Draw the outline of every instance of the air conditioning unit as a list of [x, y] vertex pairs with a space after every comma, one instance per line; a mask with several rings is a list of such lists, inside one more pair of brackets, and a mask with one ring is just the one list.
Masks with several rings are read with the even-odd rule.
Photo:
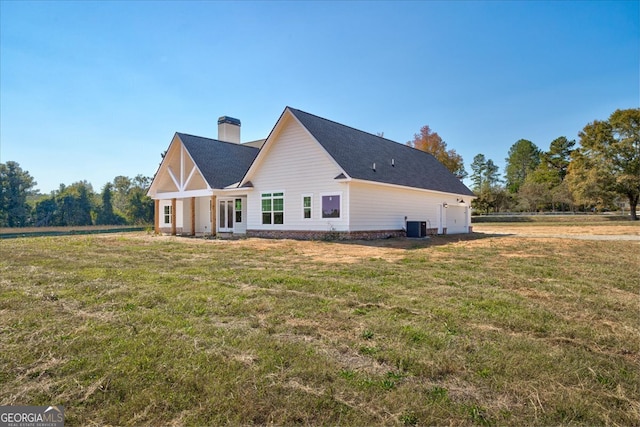
[[406, 233], [407, 237], [412, 238], [419, 238], [426, 237], [427, 233], [427, 221], [407, 221], [406, 226]]

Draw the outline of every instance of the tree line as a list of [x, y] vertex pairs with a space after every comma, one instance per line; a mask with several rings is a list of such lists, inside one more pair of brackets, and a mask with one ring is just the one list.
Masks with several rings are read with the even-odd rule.
[[0, 227], [20, 227], [110, 225], [140, 225], [153, 223], [154, 211], [153, 199], [145, 195], [152, 179], [141, 175], [131, 178], [124, 176], [118, 176], [111, 182], [104, 185], [100, 193], [96, 193], [88, 181], [79, 181], [70, 185], [60, 184], [59, 188], [46, 196], [33, 189], [37, 183], [34, 178], [15, 161], [0, 163]]
[[632, 219], [637, 220], [636, 211], [640, 195], [640, 109], [619, 110], [612, 113], [608, 120], [597, 120], [588, 124], [579, 133], [579, 144], [562, 135], [550, 142], [548, 150], [544, 151], [528, 140], [520, 139], [511, 146], [508, 152], [503, 177], [493, 160], [480, 153], [475, 156], [470, 166], [472, 175], [467, 175], [461, 156], [453, 150], [447, 150], [446, 144], [439, 135], [426, 126], [406, 144], [431, 153], [461, 179], [468, 176], [471, 181], [471, 188], [478, 198], [471, 203], [476, 212], [484, 213], [512, 211], [596, 211], [617, 210], [626, 204]]
[[[607, 120], [597, 120], [588, 124], [579, 133], [579, 144], [562, 135], [550, 142], [548, 150], [542, 150], [529, 140], [519, 139], [508, 150], [503, 177], [493, 160], [480, 153], [475, 156], [470, 166], [472, 173], [467, 175], [462, 157], [453, 149], [447, 149], [447, 143], [428, 126], [424, 126], [407, 145], [430, 153], [461, 179], [470, 177], [471, 188], [478, 197], [471, 203], [476, 212], [535, 211], [570, 211], [617, 210], [625, 201], [633, 220], [637, 219], [636, 211], [640, 195], [640, 108], [614, 111]], [[0, 163], [0, 227], [147, 224], [153, 223], [153, 200], [145, 195], [152, 179], [141, 175], [134, 177], [118, 176], [104, 186], [100, 193], [95, 193], [90, 183], [81, 180], [68, 186], [63, 184], [49, 195], [43, 195], [34, 189], [36, 181], [14, 161]]]

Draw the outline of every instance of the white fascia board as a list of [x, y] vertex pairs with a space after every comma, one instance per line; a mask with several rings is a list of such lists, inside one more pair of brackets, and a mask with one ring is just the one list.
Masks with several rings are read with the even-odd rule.
[[194, 197], [204, 197], [213, 195], [214, 191], [210, 189], [204, 189], [202, 190], [195, 190], [174, 192], [170, 192], [156, 193], [153, 199], [163, 200], [177, 198], [175, 199], [180, 199]]
[[359, 179], [350, 179], [349, 182], [360, 183], [364, 183], [373, 185], [377, 185], [394, 188], [407, 189], [413, 190], [446, 196], [451, 197], [458, 197], [463, 198], [476, 199], [478, 196], [471, 196], [464, 194], [444, 192], [442, 191], [426, 189], [416, 187], [406, 186], [395, 184], [385, 183], [374, 181]]
[[227, 188], [223, 189], [219, 189], [213, 190], [213, 195], [224, 197], [225, 196], [245, 196], [249, 193], [247, 192], [253, 191], [253, 188]]

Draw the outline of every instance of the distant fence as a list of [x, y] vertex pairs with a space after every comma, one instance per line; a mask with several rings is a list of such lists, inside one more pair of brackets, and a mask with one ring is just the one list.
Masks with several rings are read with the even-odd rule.
[[151, 228], [148, 226], [122, 227], [103, 227], [87, 226], [85, 227], [47, 227], [43, 229], [33, 228], [18, 229], [14, 228], [8, 229], [4, 229], [0, 228], [0, 239], [6, 239], [26, 237], [62, 236], [75, 235], [96, 234], [143, 231]]
[[494, 213], [471, 216], [472, 223], [507, 222], [567, 222], [616, 221], [627, 221], [631, 219], [630, 214], [610, 213], [561, 212], [546, 212], [542, 213], [532, 212], [503, 212], [499, 213]]

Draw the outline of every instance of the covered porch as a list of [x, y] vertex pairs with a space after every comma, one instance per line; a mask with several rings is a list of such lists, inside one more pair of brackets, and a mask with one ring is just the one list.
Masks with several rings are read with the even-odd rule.
[[199, 191], [192, 194], [160, 193], [155, 196], [154, 232], [158, 234], [193, 236], [246, 235], [247, 199], [246, 191], [210, 190], [205, 194]]

